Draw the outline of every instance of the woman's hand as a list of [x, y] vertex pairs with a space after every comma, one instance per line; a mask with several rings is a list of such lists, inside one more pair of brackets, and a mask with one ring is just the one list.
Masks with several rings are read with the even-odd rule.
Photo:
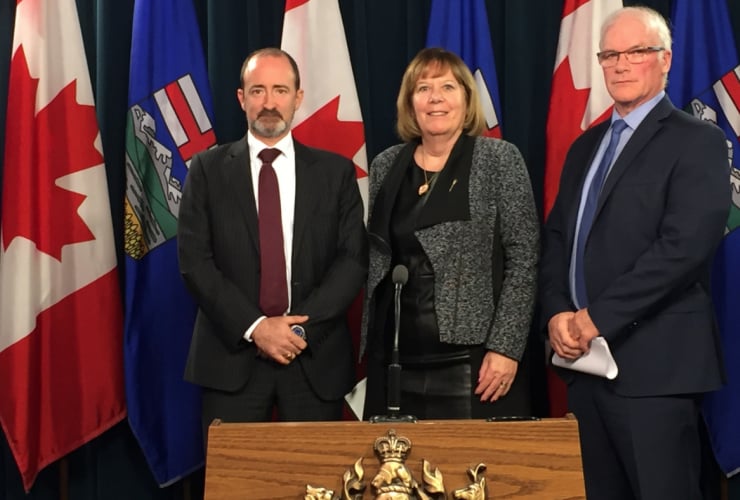
[[518, 362], [501, 354], [489, 350], [485, 355], [479, 372], [478, 383], [474, 393], [480, 396], [482, 402], [489, 401], [493, 402], [507, 394], [515, 378], [518, 367]]

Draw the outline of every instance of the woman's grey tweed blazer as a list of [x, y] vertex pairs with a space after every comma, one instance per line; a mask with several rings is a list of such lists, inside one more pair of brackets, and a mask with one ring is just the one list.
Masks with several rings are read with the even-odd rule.
[[[435, 276], [435, 308], [441, 341], [466, 345], [485, 344], [486, 348], [520, 361], [527, 342], [536, 292], [536, 278], [539, 249], [539, 223], [536, 215], [530, 180], [523, 159], [515, 146], [502, 140], [477, 137], [474, 145], [469, 185], [470, 221], [443, 222], [414, 232], [432, 264]], [[390, 269], [391, 257], [370, 233], [370, 260], [362, 322], [361, 355], [367, 344], [369, 312], [374, 308], [373, 297], [376, 287]], [[369, 213], [372, 218], [374, 202], [380, 188], [403, 145], [395, 145], [381, 153], [373, 160], [369, 172]], [[499, 301], [494, 307], [493, 252], [495, 247], [504, 249], [504, 273]], [[500, 217], [501, 246], [494, 245], [494, 228], [496, 216]]]

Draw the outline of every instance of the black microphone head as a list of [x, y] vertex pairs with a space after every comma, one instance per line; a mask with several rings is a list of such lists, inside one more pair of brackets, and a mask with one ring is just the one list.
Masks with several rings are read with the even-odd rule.
[[392, 274], [392, 280], [394, 284], [399, 285], [397, 284], [404, 285], [408, 282], [408, 270], [406, 266], [399, 264], [394, 267]]

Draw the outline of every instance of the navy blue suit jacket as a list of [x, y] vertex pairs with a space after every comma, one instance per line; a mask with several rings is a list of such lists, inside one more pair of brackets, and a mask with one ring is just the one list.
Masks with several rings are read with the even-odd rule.
[[[620, 370], [613, 386], [618, 393], [628, 396], [647, 396], [706, 392], [720, 387], [724, 376], [720, 346], [709, 293], [709, 265], [716, 247], [723, 235], [730, 202], [728, 157], [725, 137], [720, 129], [674, 108], [668, 99], [664, 97], [637, 128], [615, 163], [605, 183], [585, 251], [584, 263], [590, 315], [600, 333], [608, 342]], [[568, 276], [580, 196], [586, 172], [610, 123], [606, 122], [585, 132], [570, 148], [562, 172], [559, 193], [544, 230], [540, 280], [541, 303], [544, 323], [559, 312], [575, 310], [570, 294]]]

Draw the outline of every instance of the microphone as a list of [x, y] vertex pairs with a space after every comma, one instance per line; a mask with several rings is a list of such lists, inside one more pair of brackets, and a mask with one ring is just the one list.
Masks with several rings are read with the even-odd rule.
[[408, 282], [408, 270], [406, 266], [400, 264], [395, 266], [392, 272], [392, 281], [394, 284], [394, 333], [393, 346], [391, 354], [391, 362], [388, 367], [387, 410], [389, 415], [383, 416], [372, 416], [370, 422], [394, 422], [398, 421], [409, 422], [416, 422], [416, 417], [409, 415], [400, 416], [401, 382], [401, 366], [399, 360], [400, 311], [401, 309], [401, 294], [403, 286]]
[[400, 410], [400, 382], [401, 366], [399, 362], [399, 348], [400, 324], [400, 303], [402, 287], [408, 282], [408, 269], [402, 265], [398, 265], [393, 269], [392, 276], [392, 280], [394, 284], [394, 324], [395, 326], [393, 347], [391, 357], [391, 362], [388, 368], [388, 392], [387, 403], [389, 414], [397, 414]]

